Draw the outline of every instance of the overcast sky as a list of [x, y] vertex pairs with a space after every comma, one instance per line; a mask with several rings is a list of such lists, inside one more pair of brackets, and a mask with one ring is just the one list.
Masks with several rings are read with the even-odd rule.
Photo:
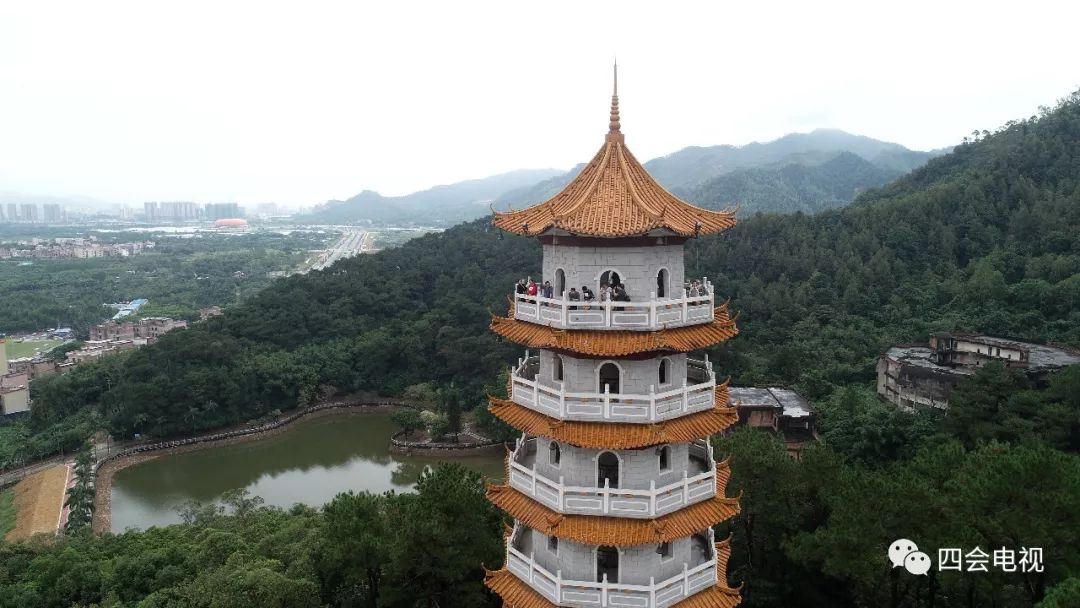
[[81, 194], [123, 204], [155, 200], [277, 202], [308, 205], [370, 189], [392, 195], [520, 168], [568, 168], [591, 157], [606, 131], [612, 57], [618, 54], [623, 132], [642, 161], [689, 145], [736, 144], [770, 140], [789, 132], [830, 126], [924, 150], [954, 144], [974, 129], [992, 129], [1011, 119], [1029, 116], [1080, 87], [1080, 53], [1076, 45], [1080, 8], [1072, 2], [973, 3], [947, 2], [665, 2], [329, 2], [26, 2], [0, 0], [0, 189], [37, 194]]

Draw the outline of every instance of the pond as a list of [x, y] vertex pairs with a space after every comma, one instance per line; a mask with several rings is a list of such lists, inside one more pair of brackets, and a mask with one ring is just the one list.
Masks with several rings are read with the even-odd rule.
[[396, 429], [387, 412], [332, 415], [298, 422], [282, 432], [263, 439], [180, 454], [166, 455], [119, 471], [114, 475], [111, 502], [112, 531], [119, 532], [131, 527], [140, 529], [181, 522], [177, 509], [189, 501], [212, 502], [231, 489], [245, 488], [251, 495], [262, 497], [268, 505], [288, 507], [298, 502], [318, 507], [344, 491], [411, 491], [419, 474], [427, 467], [446, 461], [458, 462], [494, 480], [503, 479], [503, 454], [499, 451], [471, 455], [423, 454], [409, 456], [389, 452], [390, 437]]

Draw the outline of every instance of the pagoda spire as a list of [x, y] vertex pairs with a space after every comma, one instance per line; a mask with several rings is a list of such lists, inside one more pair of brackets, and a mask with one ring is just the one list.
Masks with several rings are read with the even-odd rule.
[[614, 64], [613, 73], [613, 92], [611, 104], [608, 140], [610, 141], [615, 140], [622, 141], [619, 107], [618, 94], [617, 59]]

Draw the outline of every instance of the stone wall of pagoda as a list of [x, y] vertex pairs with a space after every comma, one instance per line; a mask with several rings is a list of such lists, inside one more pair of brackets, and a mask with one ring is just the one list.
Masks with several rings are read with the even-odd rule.
[[[658, 550], [659, 544], [646, 544], [619, 548], [620, 566], [620, 583], [631, 585], [647, 585], [651, 576], [656, 580], [667, 579], [682, 572], [683, 564], [700, 563], [711, 559], [711, 554], [702, 558], [702, 547], [707, 544], [703, 534], [696, 543], [689, 537], [675, 540], [670, 543], [670, 557], [662, 557]], [[550, 537], [538, 531], [522, 526], [517, 539], [517, 549], [527, 555], [531, 553], [538, 564], [553, 573], [561, 569], [564, 575], [586, 573], [582, 580], [595, 580], [596, 546], [582, 544], [561, 538], [557, 544], [557, 553], [552, 552], [548, 541]]]
[[683, 472], [691, 469], [689, 444], [681, 443], [668, 444], [669, 469], [660, 470], [659, 446], [637, 450], [601, 450], [582, 448], [559, 442], [559, 465], [553, 465], [550, 461], [550, 445], [556, 442], [540, 436], [535, 442], [536, 450], [535, 461], [538, 474], [553, 480], [562, 478], [566, 486], [597, 487], [597, 458], [602, 451], [610, 451], [619, 458], [619, 489], [648, 490], [652, 481], [657, 488], [682, 480]]
[[[599, 377], [600, 368], [604, 363], [613, 362], [619, 369], [620, 393], [645, 395], [649, 394], [650, 387], [654, 387], [656, 392], [660, 392], [682, 386], [683, 381], [687, 379], [687, 355], [679, 353], [671, 353], [639, 360], [584, 358], [543, 350], [539, 352], [540, 369], [537, 376], [542, 384], [554, 388], [564, 387], [567, 392], [603, 392]], [[662, 385], [659, 381], [659, 366], [663, 359], [668, 360], [667, 382]], [[562, 358], [563, 381], [555, 380], [556, 357]], [[695, 384], [692, 379], [688, 384]]]
[[683, 245], [661, 245], [626, 247], [609, 247], [558, 245], [543, 245], [543, 280], [550, 280], [554, 286], [558, 270], [562, 269], [566, 278], [566, 289], [573, 287], [580, 291], [583, 284], [598, 292], [601, 276], [606, 271], [616, 271], [633, 300], [644, 301], [657, 290], [657, 276], [661, 269], [666, 269], [668, 276], [666, 298], [681, 296], [685, 275]]

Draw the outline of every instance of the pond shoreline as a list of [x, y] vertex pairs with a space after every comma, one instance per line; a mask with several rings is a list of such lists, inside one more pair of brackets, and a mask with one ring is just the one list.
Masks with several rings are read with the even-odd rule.
[[[121, 470], [165, 456], [185, 453], [256, 441], [273, 436], [290, 429], [298, 422], [333, 416], [349, 416], [391, 412], [402, 407], [415, 407], [408, 403], [388, 401], [374, 402], [334, 402], [321, 404], [299, 412], [295, 412], [282, 419], [257, 427], [224, 432], [220, 430], [172, 442], [165, 442], [125, 451], [105, 459], [97, 467], [95, 490], [95, 508], [92, 525], [93, 534], [100, 535], [111, 531], [111, 506], [114, 475]], [[502, 443], [437, 451], [443, 456], [470, 456], [483, 453], [493, 448], [502, 449]], [[225, 435], [229, 436], [213, 439]]]

